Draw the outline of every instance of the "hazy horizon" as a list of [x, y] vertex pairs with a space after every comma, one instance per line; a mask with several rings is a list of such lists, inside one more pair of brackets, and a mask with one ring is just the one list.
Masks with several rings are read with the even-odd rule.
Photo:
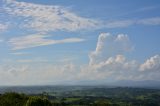
[[54, 0], [0, 0], [0, 86], [19, 85], [81, 85], [87, 85], [110, 84], [123, 81], [138, 82], [148, 82], [154, 85], [154, 81], [160, 82], [160, 11], [160, 1], [156, 0], [125, 0], [121, 1], [105, 0], [98, 1], [98, 0]]

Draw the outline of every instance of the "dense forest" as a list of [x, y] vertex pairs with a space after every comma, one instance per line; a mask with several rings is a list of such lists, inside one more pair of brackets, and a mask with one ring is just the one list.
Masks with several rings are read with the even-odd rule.
[[154, 89], [133, 88], [120, 88], [122, 87], [114, 88], [107, 88], [103, 87], [97, 88], [93, 87], [87, 88], [82, 87], [80, 90], [80, 87], [69, 90], [70, 89], [68, 88], [65, 89], [69, 89], [67, 90], [63, 90], [66, 88], [63, 89], [51, 92], [44, 92], [37, 94], [29, 94], [10, 92], [4, 92], [4, 93], [0, 95], [0, 106], [160, 106], [160, 90]]

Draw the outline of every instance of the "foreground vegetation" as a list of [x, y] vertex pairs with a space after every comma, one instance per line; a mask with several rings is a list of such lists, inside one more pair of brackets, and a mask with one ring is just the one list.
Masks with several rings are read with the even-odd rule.
[[149, 89], [131, 88], [88, 88], [86, 89], [78, 89], [69, 91], [53, 92], [44, 92], [40, 94], [27, 94], [11, 92], [5, 93], [0, 95], [0, 106], [160, 106], [160, 90]]

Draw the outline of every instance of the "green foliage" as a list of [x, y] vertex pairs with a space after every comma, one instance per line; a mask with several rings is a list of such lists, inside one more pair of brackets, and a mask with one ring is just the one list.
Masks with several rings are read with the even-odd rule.
[[27, 102], [25, 106], [52, 106], [51, 102], [49, 100], [40, 98], [41, 97], [30, 97], [27, 101]]
[[97, 106], [112, 106], [110, 102], [106, 100], [97, 100], [99, 101], [94, 101], [96, 102], [92, 105]]
[[81, 90], [82, 89], [74, 90], [69, 90], [71, 91], [63, 90], [59, 90], [56, 92], [54, 90], [54, 96], [52, 92], [43, 92], [42, 94], [38, 94], [33, 96], [29, 95], [15, 93], [13, 92], [3, 94], [1, 95], [0, 93], [0, 106], [160, 106], [160, 101], [159, 103], [160, 97], [160, 90], [149, 89], [129, 88], [87, 88], [89, 89], [85, 89]]
[[6, 93], [0, 96], [0, 106], [23, 106], [26, 102], [28, 98], [28, 97], [23, 94], [19, 94], [12, 92], [8, 93]]

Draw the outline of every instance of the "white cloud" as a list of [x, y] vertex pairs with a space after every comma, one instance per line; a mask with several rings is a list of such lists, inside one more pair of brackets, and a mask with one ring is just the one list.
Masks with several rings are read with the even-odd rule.
[[98, 63], [87, 66], [85, 67], [87, 68], [83, 68], [82, 67], [81, 72], [79, 76], [80, 78], [83, 77], [88, 79], [97, 80], [113, 80], [111, 81], [119, 80], [119, 76], [124, 77], [122, 78], [127, 79], [129, 74], [130, 75], [135, 76], [136, 73], [136, 76], [138, 71], [135, 70], [137, 70], [139, 65], [137, 61], [133, 60], [130, 61], [126, 59], [126, 57], [122, 55], [117, 55], [113, 57], [110, 57], [104, 61], [102, 61]]
[[20, 66], [19, 67], [17, 66], [12, 66], [7, 69], [9, 70], [7, 70], [9, 74], [14, 74], [12, 75], [17, 76], [19, 74], [23, 73], [23, 74], [28, 70], [28, 66], [24, 65]]
[[[112, 35], [109, 33], [101, 33], [99, 36], [96, 47], [96, 50], [92, 52], [89, 55], [90, 59], [88, 64], [76, 66], [78, 65], [74, 64], [73, 65], [73, 60], [62, 61], [57, 64], [52, 64], [52, 62], [47, 62], [50, 60], [46, 60], [42, 58], [28, 59], [20, 59], [15, 61], [11, 61], [9, 65], [13, 64], [18, 63], [18, 66], [14, 65], [12, 66], [8, 66], [4, 67], [0, 66], [0, 73], [3, 77], [0, 78], [0, 82], [2, 79], [7, 85], [8, 81], [8, 80], [4, 81], [5, 77], [9, 77], [10, 81], [11, 80], [10, 84], [13, 84], [13, 82], [17, 84], [24, 84], [24, 82], [26, 82], [25, 84], [57, 84], [72, 83], [72, 84], [80, 81], [94, 81], [111, 82], [119, 80], [159, 80], [159, 76], [160, 74], [159, 70], [160, 66], [160, 56], [156, 55], [152, 57], [142, 64], [137, 61], [139, 60], [129, 59], [125, 55], [128, 50], [132, 50], [133, 45], [132, 47], [130, 40], [128, 36], [124, 34], [119, 34], [116, 36]], [[39, 39], [39, 36], [35, 36], [36, 39]], [[110, 51], [112, 55], [108, 55], [109, 53]], [[34, 39], [33, 36], [32, 39]], [[40, 41], [42, 40], [37, 40]], [[128, 45], [130, 46], [125, 46]], [[20, 71], [23, 70], [25, 71]], [[31, 80], [26, 80], [29, 79]]]
[[8, 64], [3, 66], [1, 64], [0, 69], [0, 76], [1, 74], [0, 80], [0, 84], [9, 85], [30, 85], [37, 84], [35, 85], [50, 84], [64, 84], [65, 82], [69, 83], [68, 82], [73, 80], [76, 79], [77, 73], [75, 65], [74, 65], [71, 63], [66, 63], [59, 65], [52, 64], [48, 64], [44, 65], [43, 63], [37, 66], [36, 68], [37, 64], [32, 63], [34, 64], [24, 64], [26, 65], [20, 64], [16, 65], [10, 64], [9, 66]]
[[140, 8], [135, 11], [136, 12], [141, 12], [148, 11], [152, 10], [157, 9], [160, 7], [158, 6], [152, 5], [154, 6], [149, 6]]
[[44, 32], [60, 30], [72, 31], [76, 31], [82, 29], [88, 29], [97, 27], [98, 22], [94, 20], [87, 18], [81, 17], [72, 12], [61, 6], [56, 6], [37, 4], [23, 2], [19, 2], [10, 0], [7, 0], [6, 4], [5, 9], [8, 13], [17, 16], [27, 18], [24, 22], [25, 25], [23, 26], [39, 31]]
[[139, 63], [135, 60], [130, 60], [125, 57], [126, 52], [132, 51], [133, 49], [132, 43], [131, 42], [129, 38], [126, 34], [119, 34], [116, 36], [113, 35], [109, 33], [101, 33], [98, 38], [98, 39], [95, 51], [92, 51], [89, 55], [89, 65], [84, 67], [84, 65], [81, 69], [80, 74], [79, 72], [78, 77], [79, 79], [94, 80], [100, 80], [113, 81], [121, 79], [127, 79], [132, 76], [136, 76], [138, 72]]
[[1, 24], [0, 22], [0, 32], [3, 31], [5, 31], [8, 27], [8, 25], [6, 24]]
[[10, 65], [16, 62], [14, 61], [8, 65], [8, 64], [4, 66], [2, 64], [0, 67], [0, 75], [1, 75], [0, 79], [0, 83], [3, 84], [10, 85], [10, 84], [14, 85], [35, 84], [63, 84], [77, 84], [77, 82], [86, 81], [97, 81], [110, 82], [120, 80], [159, 80], [159, 73], [155, 73], [151, 72], [150, 73], [146, 73], [139, 71], [138, 70], [139, 66], [140, 66], [136, 61], [132, 60], [128, 60], [125, 56], [121, 55], [115, 55], [117, 56], [110, 57], [105, 61], [95, 65], [88, 65], [79, 67], [72, 63], [68, 63], [68, 62], [60, 64], [59, 65], [50, 63], [45, 64], [44, 62], [39, 61], [39, 63], [38, 64], [33, 62], [30, 64], [27, 62], [23, 62], [20, 64], [14, 65]]
[[[28, 71], [29, 69], [28, 65], [18, 65], [18, 66], [13, 64], [5, 64], [6, 65], [3, 64], [0, 66], [0, 73], [1, 73], [1, 75], [5, 74], [6, 75], [10, 76], [11, 75], [12, 76], [13, 75], [14, 78], [16, 76], [20, 74], [23, 74]], [[2, 75], [1, 77], [3, 77]], [[6, 78], [8, 78], [7, 76]], [[4, 76], [5, 77], [5, 76]]]
[[156, 55], [152, 57], [144, 62], [140, 67], [140, 71], [160, 71], [160, 56], [158, 55]]
[[17, 56], [22, 55], [27, 55], [31, 53], [25, 52], [11, 52], [13, 53], [9, 53], [13, 55], [19, 55]]
[[19, 2], [15, 0], [5, 0], [6, 2], [4, 6], [4, 10], [9, 14], [14, 15], [12, 16], [17, 16], [18, 18], [22, 18], [23, 22], [21, 22], [20, 27], [26, 28], [26, 27], [31, 30], [35, 30], [40, 32], [59, 31], [74, 31], [90, 29], [110, 28], [121, 28], [128, 27], [134, 25], [160, 25], [160, 17], [155, 17], [140, 19], [134, 20], [136, 19], [117, 20], [108, 21], [104, 20], [105, 21], [99, 20], [97, 20], [89, 18], [82, 17], [64, 7], [55, 5], [48, 5], [38, 4], [23, 2]]
[[96, 50], [92, 52], [89, 55], [90, 60], [89, 61], [89, 65], [84, 68], [83, 66], [81, 69], [81, 73], [79, 74], [79, 78], [87, 79], [92, 80], [104, 80], [108, 81], [125, 80], [158, 80], [158, 77], [156, 76], [160, 75], [160, 73], [157, 71], [149, 71], [149, 72], [146, 70], [160, 70], [160, 56], [158, 55], [154, 56], [149, 59], [144, 63], [141, 65], [137, 60], [133, 60], [127, 59], [127, 57], [125, 55], [127, 52], [133, 49], [133, 47], [128, 36], [124, 34], [119, 34], [116, 36], [114, 36], [109, 33], [101, 33], [98, 38], [97, 44], [96, 46]]
[[154, 17], [152, 18], [148, 18], [137, 21], [137, 24], [150, 25], [160, 25], [160, 17]]
[[90, 53], [89, 58], [90, 56], [90, 64], [93, 64], [103, 61], [112, 56], [114, 56], [118, 54], [122, 54], [129, 51], [133, 50], [133, 47], [127, 35], [123, 34], [119, 34], [116, 36], [114, 36], [109, 33], [101, 33], [98, 38], [97, 47], [96, 45], [96, 50]]
[[149, 18], [140, 19], [134, 20], [136, 19], [132, 20], [134, 19], [126, 20], [116, 20], [108, 22], [105, 22], [105, 24], [103, 26], [107, 28], [119, 28], [128, 27], [134, 25], [160, 25], [160, 17], [153, 17]]
[[136, 22], [133, 20], [119, 20], [117, 21], [113, 21], [107, 22], [104, 26], [104, 27], [109, 28], [121, 28], [130, 26], [134, 24]]
[[0, 43], [4, 42], [4, 39], [0, 39]]
[[29, 35], [21, 37], [13, 38], [8, 41], [10, 45], [11, 45], [13, 50], [15, 50], [29, 48], [40, 46], [50, 45], [52, 44], [56, 44], [69, 43], [80, 42], [84, 41], [84, 39], [78, 38], [68, 38], [60, 40], [56, 40], [48, 39], [46, 38], [50, 36], [48, 36], [41, 34], [31, 34], [33, 35]]
[[40, 58], [36, 58], [34, 59], [24, 59], [16, 60], [16, 62], [21, 63], [42, 63], [45, 62], [43, 63], [50, 62], [48, 60]]

